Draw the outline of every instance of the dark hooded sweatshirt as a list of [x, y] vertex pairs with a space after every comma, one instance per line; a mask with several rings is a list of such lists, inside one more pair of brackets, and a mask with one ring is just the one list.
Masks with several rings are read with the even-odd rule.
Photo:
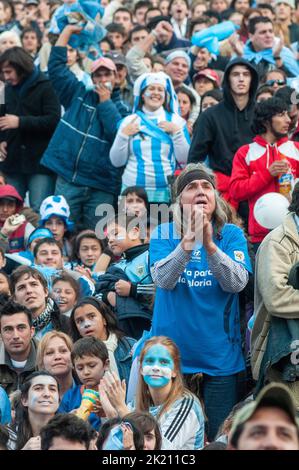
[[[223, 81], [223, 86], [224, 100], [218, 104], [201, 113], [196, 121], [188, 158], [188, 163], [193, 162], [202, 162], [209, 156], [209, 164], [212, 169], [230, 177], [232, 169], [232, 163], [234, 155], [239, 148], [243, 145], [252, 142], [254, 135], [251, 129], [255, 100], [255, 96], [258, 85], [258, 75], [254, 66], [244, 59], [238, 58], [231, 61], [226, 68]], [[247, 106], [241, 111], [238, 109], [232, 96], [228, 79], [231, 68], [236, 65], [246, 65], [251, 71], [252, 79], [249, 93], [250, 97]]]

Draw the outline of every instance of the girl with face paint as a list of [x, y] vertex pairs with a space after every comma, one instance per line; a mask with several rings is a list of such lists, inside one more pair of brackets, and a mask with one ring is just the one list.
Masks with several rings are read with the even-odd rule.
[[134, 339], [127, 336], [119, 329], [116, 315], [105, 303], [93, 297], [86, 297], [77, 303], [71, 313], [70, 322], [71, 336], [74, 342], [83, 337], [92, 336], [104, 342], [108, 350], [109, 356], [110, 370], [116, 373], [119, 378], [128, 382], [132, 361], [131, 350], [136, 341]]
[[204, 444], [204, 415], [200, 402], [184, 385], [180, 367], [180, 356], [178, 348], [172, 340], [163, 336], [153, 337], [145, 343], [140, 355], [140, 365], [138, 385], [136, 396], [136, 402], [126, 405], [125, 400], [125, 388], [116, 377], [108, 373], [102, 380], [100, 386], [104, 388], [111, 404], [115, 409], [119, 416], [123, 417], [133, 409], [139, 412], [149, 412], [158, 420], [162, 437], [162, 449], [185, 450], [190, 449], [201, 449]]
[[11, 437], [11, 450], [40, 450], [40, 439], [39, 435], [42, 427], [46, 425], [55, 414], [59, 406], [59, 386], [57, 381], [53, 375], [45, 371], [38, 371], [30, 375], [25, 381], [21, 387], [21, 391], [20, 400], [16, 409], [16, 418], [10, 433]]

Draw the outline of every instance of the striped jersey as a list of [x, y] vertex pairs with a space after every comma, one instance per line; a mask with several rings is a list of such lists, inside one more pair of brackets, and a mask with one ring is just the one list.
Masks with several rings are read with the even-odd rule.
[[[158, 110], [151, 113], [145, 110], [145, 115], [155, 126], [164, 121], [169, 121], [174, 123], [181, 127], [179, 131], [173, 134], [168, 134], [165, 139], [150, 135], [147, 131], [146, 125], [139, 115], [133, 114], [125, 118], [122, 122], [119, 129], [110, 152], [110, 160], [114, 166], [119, 167], [126, 165], [122, 178], [122, 190], [129, 186], [137, 185], [145, 188], [150, 202], [169, 202], [169, 190], [167, 177], [173, 174], [177, 165], [184, 165], [187, 161], [190, 139], [185, 120], [177, 114], [166, 112], [162, 107]], [[137, 116], [136, 122], [139, 124], [139, 132], [133, 136], [128, 137], [122, 133], [122, 129]]]

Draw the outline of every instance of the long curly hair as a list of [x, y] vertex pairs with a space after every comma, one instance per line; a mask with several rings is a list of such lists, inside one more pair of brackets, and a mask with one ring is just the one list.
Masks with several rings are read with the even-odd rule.
[[257, 104], [254, 111], [254, 115], [252, 127], [253, 132], [257, 135], [263, 134], [267, 132], [266, 124], [269, 124], [274, 116], [289, 110], [289, 106], [287, 102], [285, 102], [281, 99], [275, 97], [275, 96]]

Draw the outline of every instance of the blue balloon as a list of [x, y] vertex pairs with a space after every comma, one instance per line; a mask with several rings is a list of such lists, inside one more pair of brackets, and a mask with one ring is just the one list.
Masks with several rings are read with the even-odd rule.
[[[235, 25], [232, 21], [225, 21], [207, 28], [194, 34], [192, 38], [192, 45], [193, 43], [193, 39], [196, 41], [200, 41], [209, 38], [216, 38], [219, 40], [217, 41], [222, 41], [226, 39], [234, 33], [239, 27]], [[196, 44], [194, 43], [194, 45], [198, 45]]]

